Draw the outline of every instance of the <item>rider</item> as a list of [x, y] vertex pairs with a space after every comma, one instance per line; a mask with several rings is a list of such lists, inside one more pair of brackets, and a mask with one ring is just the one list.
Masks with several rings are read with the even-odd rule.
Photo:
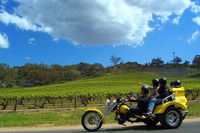
[[170, 90], [168, 86], [167, 85], [167, 80], [166, 78], [162, 78], [158, 80], [160, 81], [159, 82], [160, 86], [158, 90], [158, 96], [156, 98], [152, 99], [149, 101], [146, 115], [150, 116], [151, 117], [155, 116], [152, 114], [155, 104], [163, 103], [162, 102], [162, 100], [170, 94]]
[[149, 91], [149, 88], [146, 86], [142, 86], [141, 89], [140, 93], [140, 97], [136, 100], [137, 99], [132, 99], [130, 98], [125, 101], [136, 102], [138, 102], [137, 107], [128, 106], [130, 107], [130, 108], [128, 112], [120, 119], [118, 121], [119, 124], [123, 124], [129, 117], [131, 117], [132, 114], [140, 115], [144, 114], [142, 113], [147, 111], [147, 107], [149, 99], [148, 95]]

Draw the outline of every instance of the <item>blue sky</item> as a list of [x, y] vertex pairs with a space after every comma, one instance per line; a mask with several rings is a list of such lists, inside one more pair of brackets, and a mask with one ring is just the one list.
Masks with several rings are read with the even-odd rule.
[[[47, 3], [41, 1], [37, 2], [22, 0], [2, 0], [0, 8], [0, 62], [6, 63], [12, 66], [18, 65], [22, 65], [26, 63], [34, 63], [57, 64], [65, 65], [76, 64], [80, 62], [93, 63], [101, 63], [105, 66], [111, 65], [109, 58], [113, 55], [121, 57], [124, 62], [131, 61], [136, 61], [140, 63], [148, 63], [154, 58], [160, 57], [166, 62], [172, 61], [172, 52], [175, 52], [176, 56], [180, 57], [184, 60], [192, 61], [195, 55], [200, 54], [200, 8], [197, 1], [183, 0], [172, 1], [168, 0], [165, 4], [160, 4], [156, 0], [149, 2], [145, 0], [138, 2], [136, 0], [118, 1], [107, 2], [102, 0], [102, 2], [90, 0], [86, 0], [85, 4], [76, 4], [79, 2], [66, 2], [58, 1], [56, 3], [52, 0]], [[67, 8], [73, 8], [73, 11]]]

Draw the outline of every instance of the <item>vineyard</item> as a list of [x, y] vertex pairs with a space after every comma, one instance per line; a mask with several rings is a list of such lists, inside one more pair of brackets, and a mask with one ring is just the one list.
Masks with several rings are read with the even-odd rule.
[[[81, 105], [86, 106], [90, 103], [102, 103], [106, 97], [111, 97], [109, 96], [115, 97], [121, 95], [126, 95], [130, 93], [138, 93], [141, 87], [136, 83], [141, 82], [146, 84], [150, 84], [153, 78], [158, 78], [163, 77], [152, 73], [133, 73], [131, 74], [109, 75], [95, 78], [63, 83], [61, 84], [57, 84], [46, 86], [35, 87], [23, 88], [18, 88], [0, 89], [0, 106], [2, 110], [11, 109], [15, 111], [19, 108], [44, 108], [49, 106], [72, 107], [76, 108], [76, 107]], [[187, 90], [187, 96], [193, 99], [197, 98], [200, 93], [200, 86], [199, 79], [185, 78], [178, 78], [182, 81], [183, 85]], [[172, 78], [168, 78], [169, 82], [176, 79]], [[74, 103], [71, 105], [69, 104]]]

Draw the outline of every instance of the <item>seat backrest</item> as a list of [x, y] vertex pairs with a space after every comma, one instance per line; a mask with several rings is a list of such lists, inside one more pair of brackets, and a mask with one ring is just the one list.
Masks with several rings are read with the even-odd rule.
[[173, 88], [171, 89], [172, 93], [177, 93], [175, 95], [175, 99], [173, 99], [177, 102], [181, 102], [179, 103], [186, 104], [187, 102], [187, 100], [185, 96], [185, 91], [184, 87], [180, 87], [178, 88]]

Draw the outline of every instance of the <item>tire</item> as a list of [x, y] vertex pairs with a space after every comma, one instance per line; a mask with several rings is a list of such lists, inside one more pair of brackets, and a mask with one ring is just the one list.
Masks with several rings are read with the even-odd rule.
[[[97, 119], [102, 118], [101, 114], [97, 113], [99, 112], [91, 111], [87, 111], [87, 113], [86, 111], [82, 117], [81, 121], [82, 125], [84, 128], [85, 129], [88, 131], [95, 131], [99, 129], [99, 127], [100, 129], [102, 125], [102, 121], [98, 122], [100, 123], [95, 123], [94, 120]], [[89, 127], [93, 125], [97, 125], [94, 127]], [[90, 118], [87, 118], [88, 117]]]
[[179, 109], [175, 107], [169, 107], [169, 109], [168, 107], [164, 113], [160, 115], [160, 121], [161, 125], [165, 128], [171, 129], [172, 128], [178, 128], [182, 123], [183, 118], [182, 120], [182, 114], [180, 110], [181, 109]]
[[158, 123], [159, 121], [156, 117], [155, 120], [153, 120], [149, 118], [145, 119], [142, 121], [148, 126], [156, 126]]

